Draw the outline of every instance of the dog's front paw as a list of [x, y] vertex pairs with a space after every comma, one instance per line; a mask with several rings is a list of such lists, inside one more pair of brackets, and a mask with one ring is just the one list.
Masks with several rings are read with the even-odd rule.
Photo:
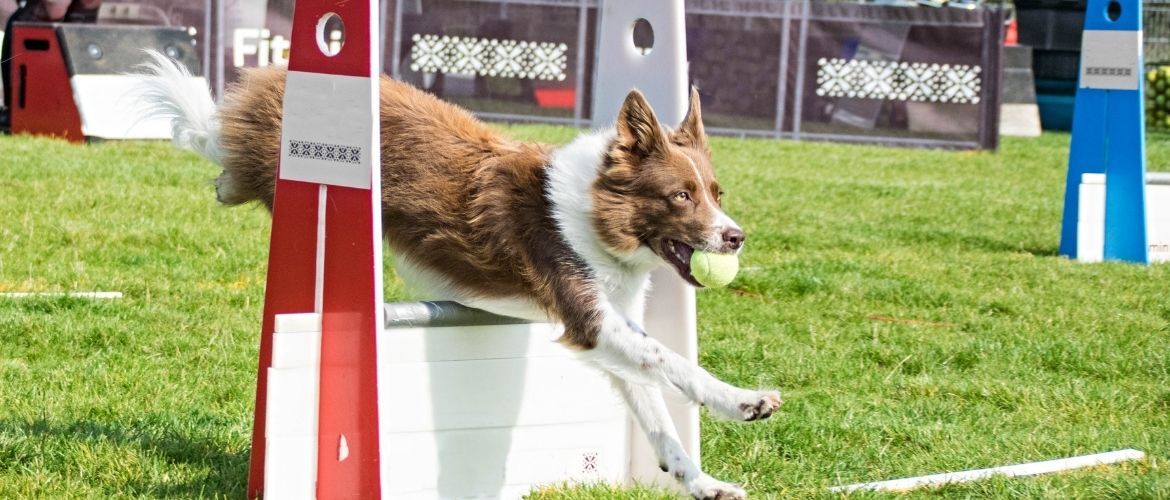
[[743, 500], [747, 498], [746, 492], [738, 486], [720, 481], [715, 479], [710, 476], [703, 474], [688, 485], [688, 492], [697, 500]]
[[782, 400], [778, 391], [771, 390], [767, 391], [756, 391], [749, 396], [746, 401], [740, 403], [738, 407], [742, 420], [747, 421], [766, 419], [782, 404]]
[[714, 398], [708, 405], [717, 415], [731, 420], [750, 421], [766, 419], [783, 403], [779, 391], [771, 390], [765, 390], [755, 391], [735, 388], [731, 388], [718, 398]]

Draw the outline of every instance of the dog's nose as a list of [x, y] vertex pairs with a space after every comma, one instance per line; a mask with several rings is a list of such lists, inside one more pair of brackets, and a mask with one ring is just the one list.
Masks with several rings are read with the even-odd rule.
[[746, 237], [742, 230], [735, 228], [730, 228], [723, 231], [722, 235], [724, 249], [733, 251], [739, 249], [743, 244], [746, 238]]

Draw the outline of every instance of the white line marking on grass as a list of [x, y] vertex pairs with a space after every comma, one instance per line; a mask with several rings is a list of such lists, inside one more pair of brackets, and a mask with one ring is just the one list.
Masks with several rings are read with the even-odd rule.
[[78, 298], [99, 299], [118, 299], [123, 298], [122, 292], [102, 291], [95, 291], [93, 292], [0, 292], [0, 298], [41, 298], [64, 297]]
[[1009, 476], [1029, 476], [1142, 459], [1146, 454], [1133, 448], [1115, 451], [1046, 461], [996, 467], [992, 468], [945, 473], [900, 479], [832, 487], [830, 491], [836, 493], [845, 493], [859, 490], [906, 491], [922, 487], [935, 487], [955, 483], [969, 482], [988, 478], [996, 475]]

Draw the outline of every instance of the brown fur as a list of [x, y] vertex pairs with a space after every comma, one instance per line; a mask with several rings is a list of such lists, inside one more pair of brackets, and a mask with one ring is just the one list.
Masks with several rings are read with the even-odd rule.
[[[468, 113], [402, 82], [381, 78], [382, 199], [384, 232], [395, 252], [414, 263], [449, 278], [454, 286], [471, 295], [492, 298], [526, 297], [566, 324], [566, 341], [581, 348], [593, 348], [600, 323], [599, 297], [590, 268], [565, 242], [552, 219], [544, 188], [551, 151], [546, 146], [511, 141], [484, 126]], [[678, 132], [667, 135], [640, 94], [633, 92], [627, 100], [618, 123], [618, 137], [608, 153], [604, 173], [593, 188], [596, 211], [594, 224], [603, 241], [617, 252], [632, 252], [645, 243], [661, 253], [661, 239], [671, 237], [702, 248], [700, 233], [712, 222], [711, 207], [704, 205], [698, 190], [710, 190], [714, 201], [718, 197], [698, 110], [697, 95], [692, 95], [692, 110]], [[272, 210], [285, 75], [284, 70], [250, 70], [232, 90], [219, 114], [224, 173], [232, 187], [224, 203], [237, 204], [257, 200]], [[703, 173], [696, 180], [690, 161]], [[689, 200], [680, 198], [679, 192], [691, 193]]]
[[[381, 82], [382, 185], [384, 233], [395, 251], [419, 265], [443, 273], [456, 286], [475, 295], [496, 298], [520, 296], [531, 298], [571, 327], [568, 331], [585, 333], [597, 329], [588, 269], [557, 235], [543, 192], [544, 170], [550, 155], [545, 146], [508, 141], [481, 124], [467, 113], [410, 86], [384, 77]], [[249, 70], [219, 113], [225, 172], [231, 179], [236, 196], [222, 201], [232, 204], [258, 200], [272, 210], [279, 142], [285, 71], [280, 70]], [[588, 348], [594, 344], [587, 335], [569, 335], [571, 344]]]

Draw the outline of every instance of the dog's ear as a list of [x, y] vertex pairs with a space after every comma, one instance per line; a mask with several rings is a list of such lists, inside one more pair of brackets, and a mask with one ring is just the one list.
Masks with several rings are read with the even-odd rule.
[[665, 147], [667, 138], [664, 131], [649, 104], [641, 93], [633, 89], [627, 96], [619, 112], [616, 124], [616, 128], [619, 142], [625, 149], [638, 156], [644, 158]]
[[671, 137], [672, 142], [681, 146], [698, 148], [704, 151], [709, 150], [706, 133], [702, 121], [699, 94], [696, 87], [692, 86], [690, 91], [689, 104], [689, 109], [678, 129], [674, 131]]

